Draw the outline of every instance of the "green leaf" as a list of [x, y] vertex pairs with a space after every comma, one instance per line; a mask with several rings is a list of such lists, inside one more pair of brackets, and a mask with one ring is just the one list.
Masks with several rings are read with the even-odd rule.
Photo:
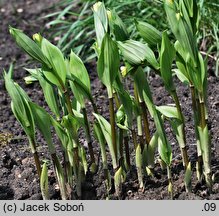
[[200, 19], [200, 15], [199, 8], [201, 8], [200, 4], [198, 7], [197, 2], [198, 4], [197, 0], [183, 0], [185, 1], [180, 1], [179, 7], [181, 12], [185, 18], [186, 21], [189, 25], [194, 35], [197, 34], [197, 30], [199, 26]]
[[22, 96], [20, 93], [18, 88], [17, 87], [18, 85], [14, 83], [12, 79], [11, 79], [7, 73], [4, 74], [5, 86], [7, 91], [13, 102], [15, 109], [16, 107], [16, 112], [18, 115], [19, 119], [21, 119], [24, 124], [24, 126], [30, 126], [30, 124], [29, 120], [27, 116], [27, 110], [24, 108], [26, 108], [25, 103], [27, 103], [27, 102]]
[[94, 134], [100, 145], [101, 155], [102, 157], [103, 169], [106, 170], [108, 169], [107, 157], [106, 152], [106, 141], [101, 129], [99, 123], [95, 122], [94, 127]]
[[142, 159], [141, 146], [139, 145], [137, 145], [136, 152], [136, 167], [138, 168], [142, 168]]
[[69, 131], [72, 136], [72, 138], [76, 138], [77, 140], [77, 132], [81, 125], [80, 124], [77, 118], [76, 117], [69, 114], [65, 116], [63, 116], [62, 121], [62, 125]]
[[158, 144], [158, 137], [159, 137], [157, 132], [156, 131], [150, 141], [149, 145], [145, 145], [142, 155], [143, 159], [143, 165], [148, 167], [149, 169], [153, 169], [155, 164], [155, 154]]
[[109, 94], [111, 98], [112, 96], [112, 86], [115, 79], [118, 74], [119, 69], [119, 65], [120, 61], [118, 48], [116, 43], [113, 41], [108, 33], [106, 33], [103, 39], [102, 45], [101, 48], [101, 53], [99, 58], [97, 67], [98, 75], [100, 79], [107, 88], [108, 92], [108, 96]]
[[124, 58], [132, 65], [140, 65], [144, 63], [146, 54], [146, 46], [141, 43], [137, 41], [132, 40], [128, 40], [128, 41], [121, 42], [117, 42], [118, 44], [118, 46]]
[[148, 82], [144, 73], [141, 67], [140, 66], [136, 72], [135, 72], [134, 76], [134, 80], [138, 89], [139, 97], [142, 100], [144, 100], [151, 115], [154, 119], [154, 120], [157, 130], [158, 136], [159, 134], [160, 143], [162, 143], [160, 150], [164, 150], [162, 152], [162, 157], [165, 156], [165, 162], [171, 163], [171, 155], [172, 155], [171, 151], [171, 147], [168, 141], [167, 140], [164, 128], [163, 122], [161, 118], [160, 114], [156, 109], [155, 105], [154, 105]]
[[61, 142], [63, 149], [66, 150], [67, 148], [67, 144], [69, 141], [68, 135], [67, 134], [65, 130], [61, 124], [57, 121], [51, 117], [51, 121], [53, 126], [55, 129], [57, 135]]
[[189, 79], [186, 79], [188, 78], [184, 75], [185, 74], [180, 71], [182, 70], [176, 69], [173, 70], [180, 81], [185, 84], [188, 85], [190, 84]]
[[177, 67], [182, 74], [189, 80], [189, 82], [192, 80], [191, 75], [188, 71], [186, 67], [186, 61], [184, 59], [186, 55], [187, 57], [187, 54], [183, 49], [180, 43], [178, 42], [180, 41], [176, 41], [174, 45], [175, 48], [177, 52], [176, 55], [176, 63]]
[[58, 100], [57, 94], [58, 94], [55, 89], [54, 86], [45, 79], [42, 74], [42, 70], [40, 69], [27, 69], [25, 68], [31, 75], [32, 76], [39, 81], [41, 87], [43, 91], [44, 97], [48, 105], [51, 110], [56, 116], [57, 119], [61, 118], [60, 117], [60, 113], [59, 109]]
[[187, 191], [190, 191], [191, 180], [192, 176], [191, 163], [190, 161], [188, 165], [189, 166], [187, 166], [184, 179], [185, 185]]
[[50, 116], [43, 108], [32, 102], [29, 102], [30, 107], [34, 117], [34, 120], [38, 128], [44, 137], [47, 143], [49, 150], [50, 154], [54, 154], [55, 152], [55, 148], [52, 141], [51, 126], [51, 120], [50, 122], [51, 117]]
[[164, 106], [156, 106], [156, 109], [163, 115], [168, 118], [174, 118], [178, 119], [179, 118], [177, 109], [176, 107], [163, 105]]
[[[70, 76], [73, 75], [74, 79], [76, 77], [78, 81], [79, 79], [81, 84], [82, 83], [85, 89], [85, 91], [89, 92], [90, 96], [91, 94], [90, 85], [90, 81], [87, 70], [86, 69], [83, 63], [79, 57], [72, 51], [71, 50], [70, 58], [70, 62], [69, 66]], [[84, 102], [84, 98], [87, 96], [83, 94], [83, 91], [79, 90], [82, 88], [78, 88], [78, 85], [73, 82], [71, 84], [72, 92], [73, 90], [74, 95], [81, 105], [83, 107], [85, 106]]]
[[77, 120], [77, 121], [79, 124], [80, 125], [84, 127], [85, 127], [84, 116], [84, 115], [76, 110], [73, 109], [73, 112], [74, 116]]
[[48, 170], [46, 162], [43, 164], [42, 171], [40, 179], [40, 185], [42, 196], [44, 200], [48, 200], [49, 198], [48, 183]]
[[159, 69], [159, 65], [157, 61], [153, 52], [147, 45], [137, 41], [132, 40], [128, 40], [123, 42], [118, 41], [118, 46], [123, 56], [131, 65], [135, 65], [138, 66], [144, 64], [146, 60], [147, 61], [151, 67], [152, 66], [155, 70]]
[[[193, 32], [192, 26], [191, 23], [191, 18], [192, 18], [189, 13], [189, 11], [185, 3], [186, 0], [182, 1], [180, 1], [179, 4], [180, 13], [182, 14], [184, 18], [186, 23], [187, 23], [191, 31]], [[194, 0], [190, 1], [191, 2]], [[193, 11], [192, 12], [193, 14]]]
[[207, 67], [206, 63], [203, 59], [202, 55], [199, 53], [198, 52], [199, 64], [199, 69], [200, 67], [199, 71], [202, 73], [200, 73], [202, 84], [203, 90], [205, 95], [207, 92]]
[[34, 83], [35, 82], [39, 80], [37, 79], [33, 76], [29, 75], [31, 76], [26, 76], [24, 79], [24, 80], [27, 85], [30, 84]]
[[70, 59], [70, 73], [72, 74], [76, 77], [81, 80], [81, 81], [87, 88], [88, 89], [90, 90], [90, 80], [87, 70], [84, 65], [81, 59], [72, 51], [71, 50]]
[[175, 49], [183, 60], [184, 61], [183, 57], [184, 57], [184, 59], [187, 54], [185, 50], [183, 48], [181, 44], [177, 39], [176, 42], [174, 44]]
[[32, 141], [35, 140], [35, 128], [33, 116], [29, 106], [28, 101], [30, 101], [29, 97], [27, 95], [19, 85], [13, 82], [13, 81], [9, 76], [9, 74], [5, 73], [4, 76], [5, 83], [6, 89], [8, 92], [12, 100], [11, 107], [14, 114], [17, 119], [20, 123], [24, 130], [27, 135]]
[[42, 87], [45, 99], [48, 105], [51, 110], [55, 115], [57, 119], [60, 119], [60, 111], [58, 101], [58, 93], [57, 91], [52, 84], [51, 84], [44, 79], [43, 78], [41, 79], [40, 77], [39, 81], [41, 86]]
[[165, 86], [165, 88], [169, 91], [173, 91], [175, 88], [173, 81], [172, 74], [172, 64], [175, 57], [175, 49], [174, 47], [170, 41], [167, 34], [167, 31], [164, 31], [162, 35], [162, 41], [160, 55], [160, 66], [161, 76], [164, 82]]
[[121, 166], [115, 173], [114, 178], [114, 182], [117, 195], [119, 195], [121, 189], [121, 185], [124, 180], [124, 176], [123, 175], [124, 172]]
[[125, 112], [123, 105], [122, 104], [118, 110], [117, 109], [116, 116], [116, 122], [118, 127], [124, 130], [129, 130], [128, 121], [127, 123], [127, 118], [128, 118]]
[[125, 90], [123, 85], [121, 81], [119, 76], [118, 75], [115, 81], [113, 86], [114, 88], [118, 94], [120, 99], [123, 106], [124, 111], [127, 117], [127, 123], [126, 127], [131, 128], [132, 128], [133, 116], [134, 107], [133, 106], [133, 101], [129, 93]]
[[164, 161], [167, 166], [170, 166], [172, 159], [172, 152], [170, 144], [168, 142], [167, 144], [163, 143], [161, 139], [160, 138], [159, 136], [158, 143], [158, 149], [159, 155], [160, 155], [162, 160]]
[[8, 72], [7, 72], [9, 77], [12, 79], [14, 71], [14, 67], [13, 63], [11, 63], [9, 68]]
[[88, 170], [88, 165], [86, 157], [86, 152], [84, 147], [82, 146], [80, 146], [80, 149], [81, 153], [80, 151], [82, 163], [83, 165], [84, 173], [86, 176], [86, 174]]
[[142, 158], [141, 147], [138, 143], [136, 150], [136, 165], [137, 169], [138, 179], [140, 186], [140, 188], [143, 188], [144, 187], [143, 180], [142, 167], [143, 163]]
[[211, 150], [209, 136], [208, 126], [206, 124], [205, 128], [198, 127], [199, 136], [200, 138], [200, 142], [202, 154], [204, 166], [204, 170], [205, 174], [211, 173]]
[[[186, 61], [186, 70], [189, 71], [192, 84], [193, 84], [198, 91], [203, 92], [203, 87], [202, 76], [200, 72], [201, 69], [199, 67], [195, 67], [193, 64], [193, 62], [190, 56], [191, 55], [188, 55]], [[199, 63], [198, 61], [197, 63]]]
[[15, 28], [9, 27], [10, 34], [12, 35], [19, 47], [20, 47], [30, 56], [34, 59], [43, 64], [47, 65], [47, 67], [50, 67], [50, 65], [48, 61], [44, 55], [40, 48], [36, 43], [20, 30]]
[[158, 143], [158, 151], [161, 156], [161, 159], [169, 166], [171, 164], [172, 158], [172, 151], [171, 146], [167, 139], [165, 132], [164, 125], [159, 112], [156, 111], [154, 115], [154, 120], [157, 130], [159, 136]]
[[108, 30], [108, 21], [107, 12], [104, 3], [100, 2], [98, 2], [94, 4], [92, 8], [94, 16], [94, 22], [96, 34], [98, 47], [99, 49], [102, 45], [102, 41], [105, 35]]
[[73, 148], [77, 148], [79, 143], [78, 140], [78, 131], [81, 126], [80, 123], [76, 117], [70, 114], [63, 116], [62, 119], [61, 125], [65, 128], [66, 132], [67, 135], [69, 139], [68, 138], [67, 149], [68, 153], [70, 162], [73, 167], [74, 162], [72, 153], [73, 149]]
[[43, 68], [42, 69], [43, 74], [46, 78], [46, 79], [56, 86], [60, 88], [62, 88], [63, 84], [61, 80], [59, 79], [58, 75], [56, 75], [52, 69], [49, 69], [45, 67]]
[[123, 41], [128, 40], [129, 36], [127, 29], [125, 25], [121, 19], [115, 11], [116, 10], [113, 10], [108, 12], [108, 15], [110, 26], [112, 29], [112, 31], [114, 35], [116, 40], [119, 41]]
[[[86, 98], [91, 101], [93, 100], [93, 98], [90, 91], [87, 87], [87, 86], [82, 83], [79, 77], [78, 79], [75, 75], [71, 74], [72, 75], [67, 75], [67, 79], [71, 81], [70, 83], [71, 87], [74, 87], [73, 88], [73, 92], [76, 87], [77, 90], [73, 93], [76, 93], [75, 96], [79, 103], [79, 99], [80, 100], [80, 104], [81, 106], [84, 105], [84, 98], [82, 98], [82, 96]], [[71, 85], [73, 82], [73, 86], [72, 85]]]
[[184, 125], [182, 121], [183, 120], [177, 119], [172, 119], [171, 118], [170, 123], [173, 129], [173, 131], [176, 136], [176, 138], [179, 144], [181, 149], [185, 148], [186, 146], [185, 140], [184, 129]]
[[[43, 53], [47, 58], [51, 65], [53, 70], [51, 71], [44, 71], [49, 73], [45, 73], [45, 75], [50, 81], [50, 78], [54, 79], [54, 76], [58, 81], [60, 86], [66, 85], [65, 84], [66, 77], [67, 73], [67, 70], [64, 58], [62, 52], [54, 45], [44, 38], [42, 40], [42, 49]], [[56, 84], [55, 82], [54, 84]], [[51, 81], [52, 83], [52, 80]]]
[[149, 46], [155, 46], [161, 44], [162, 36], [161, 32], [148, 23], [139, 21], [136, 21], [136, 27], [140, 35], [145, 41]]
[[60, 162], [57, 156], [55, 155], [54, 159], [53, 160], [55, 167], [55, 171], [57, 175], [58, 183], [60, 188], [60, 192], [61, 194], [62, 200], [66, 200], [67, 199], [66, 188], [64, 174], [64, 172]]
[[113, 167], [114, 169], [117, 168], [116, 156], [114, 150], [112, 142], [111, 129], [110, 123], [103, 117], [101, 115], [94, 113], [93, 114], [98, 121], [99, 124], [105, 139], [109, 147], [110, 152], [112, 159]]
[[165, 9], [168, 19], [171, 29], [177, 40], [179, 41], [183, 48], [185, 52], [189, 53], [193, 62], [193, 64], [196, 64], [197, 60], [197, 53], [196, 38], [192, 31], [189, 25], [184, 18], [182, 13], [178, 12], [177, 7], [176, 9], [175, 3], [172, 4], [168, 3], [168, 0], [166, 0], [164, 5], [165, 7]]
[[150, 113], [152, 117], [154, 116], [154, 112], [155, 108], [153, 104], [153, 101], [149, 85], [147, 80], [146, 75], [143, 70], [142, 67], [138, 67], [138, 68], [134, 74], [134, 81], [135, 81], [139, 96], [140, 102], [144, 100]]
[[187, 9], [189, 13], [189, 16], [192, 17], [193, 17], [193, 13], [194, 3], [195, 5], [194, 0], [184, 0], [183, 3], [185, 3]]
[[29, 117], [28, 121], [29, 119], [28, 126], [26, 121], [25, 123], [24, 120], [21, 114], [21, 113], [18, 112], [17, 108], [14, 104], [12, 100], [11, 102], [11, 108], [13, 113], [16, 118], [20, 123], [25, 132], [28, 137], [32, 153], [35, 153], [36, 149], [34, 145], [33, 144], [35, 141], [35, 126], [33, 120], [32, 113], [30, 112], [30, 108], [28, 107], [26, 111], [26, 112]]

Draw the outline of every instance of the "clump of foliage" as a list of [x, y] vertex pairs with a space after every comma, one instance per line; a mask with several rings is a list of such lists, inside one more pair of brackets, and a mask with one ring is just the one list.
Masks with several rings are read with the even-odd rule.
[[[45, 25], [50, 28], [52, 38], [60, 38], [57, 45], [65, 54], [69, 54], [72, 49], [78, 55], [86, 62], [92, 60], [95, 56], [91, 47], [94, 41], [93, 39], [95, 34], [94, 25], [94, 19], [91, 8], [96, 1], [92, 0], [87, 1], [81, 0], [74, 1], [70, 0], [66, 0], [61, 2], [56, 5], [59, 8], [63, 8], [63, 10], [58, 9], [58, 11], [47, 15], [43, 18], [52, 20]], [[164, 20], [159, 23], [155, 21], [157, 19], [162, 20], [162, 16], [164, 16], [164, 11], [160, 10], [161, 6], [161, 2], [152, 0], [122, 0], [118, 1], [110, 0], [105, 0], [104, 3], [107, 8], [113, 8], [123, 20], [131, 34], [134, 35], [136, 34], [134, 26], [133, 17], [141, 19], [143, 16], [145, 21], [149, 19], [155, 27], [166, 26]]]
[[[211, 148], [208, 128], [206, 122], [207, 112], [206, 105], [207, 97], [206, 93], [207, 81], [207, 75], [206, 64], [198, 50], [197, 35], [199, 28], [199, 11], [195, 0], [164, 0], [164, 7], [171, 31], [174, 37], [171, 41], [167, 30], [161, 32], [149, 23], [147, 23], [136, 19], [135, 24], [140, 40], [134, 40], [131, 33], [127, 29], [124, 22], [114, 10], [107, 10], [103, 2], [96, 2], [92, 8], [97, 42], [93, 45], [97, 59], [97, 71], [99, 79], [106, 87], [108, 96], [110, 121], [99, 113], [91, 92], [90, 81], [86, 68], [80, 58], [72, 50], [69, 58], [64, 58], [62, 51], [39, 34], [35, 34], [32, 40], [20, 30], [10, 27], [10, 32], [19, 46], [37, 62], [41, 64], [41, 68], [27, 69], [30, 74], [26, 81], [38, 81], [41, 87], [51, 113], [46, 112], [43, 108], [32, 102], [22, 88], [12, 80], [11, 73], [4, 73], [6, 88], [12, 100], [11, 106], [14, 114], [22, 126], [28, 138], [35, 161], [40, 181], [41, 188], [44, 199], [49, 199], [47, 165], [42, 164], [37, 152], [35, 133], [36, 127], [40, 130], [48, 145], [48, 148], [60, 188], [62, 199], [71, 199], [74, 192], [79, 199], [82, 195], [81, 186], [86, 179], [86, 175], [89, 170], [94, 175], [97, 171], [97, 162], [94, 154], [91, 134], [93, 130], [99, 145], [102, 159], [105, 181], [108, 195], [114, 186], [118, 198], [121, 194], [121, 189], [131, 165], [130, 155], [133, 143], [135, 159], [135, 165], [138, 176], [139, 186], [143, 191], [145, 186], [144, 175], [153, 176], [155, 171], [155, 152], [158, 151], [162, 167], [167, 169], [168, 189], [171, 199], [174, 195], [171, 169], [172, 155], [172, 149], [165, 132], [164, 121], [168, 120], [170, 122], [182, 153], [183, 164], [185, 169], [185, 186], [187, 191], [191, 191], [191, 180], [192, 170], [186, 145], [185, 130], [185, 122], [173, 78], [174, 74], [184, 83], [190, 87], [193, 107], [198, 156], [197, 161], [197, 172], [198, 180], [205, 179], [210, 191], [212, 187], [211, 158]], [[155, 106], [152, 95], [144, 68], [149, 67], [155, 71], [162, 79], [166, 89], [175, 102], [175, 106]], [[63, 165], [57, 156], [51, 132], [53, 126], [62, 146], [63, 156]], [[89, 157], [86, 153], [84, 145], [80, 143], [78, 134], [79, 128], [83, 128], [87, 138]], [[128, 76], [132, 80], [135, 93], [133, 97], [123, 83]], [[87, 116], [88, 100], [93, 108], [94, 122], [89, 122]], [[109, 150], [113, 168], [114, 181], [113, 185], [106, 151], [107, 147]], [[156, 129], [153, 135], [148, 119], [149, 115], [153, 118]]]
[[219, 74], [219, 35], [218, 30], [219, 26], [218, 22], [219, 18], [218, 10], [219, 8], [219, 2], [217, 1], [208, 1], [200, 0], [200, 5], [201, 23], [200, 25], [201, 29], [199, 39], [202, 47], [201, 47], [203, 51], [202, 53], [211, 59], [214, 62], [212, 62], [215, 66], [214, 70], [217, 77]]

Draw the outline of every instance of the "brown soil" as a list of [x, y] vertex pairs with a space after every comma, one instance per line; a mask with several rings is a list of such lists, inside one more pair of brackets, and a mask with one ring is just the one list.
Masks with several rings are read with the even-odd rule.
[[[7, 71], [11, 62], [15, 62], [14, 76], [14, 80], [20, 84], [27, 92], [32, 99], [40, 105], [45, 106], [42, 93], [37, 83], [32, 85], [25, 85], [23, 79], [26, 74], [23, 67], [30, 63], [27, 57], [15, 44], [8, 32], [8, 25], [22, 29], [29, 35], [40, 32], [44, 29], [45, 21], [38, 18], [50, 12], [48, 8], [58, 0], [30, 1], [21, 0], [19, 1], [11, 0], [1, 2], [0, 7], [0, 22], [2, 31], [0, 33], [0, 92], [0, 136], [4, 135], [6, 143], [0, 138], [0, 199], [42, 199], [39, 186], [39, 182], [33, 160], [26, 137], [21, 127], [13, 115], [10, 108], [10, 99], [4, 87], [2, 76], [3, 67]], [[183, 185], [183, 175], [184, 173], [179, 149], [176, 141], [168, 124], [166, 130], [168, 137], [173, 149], [173, 161], [172, 166], [174, 190], [174, 199], [219, 199], [219, 94], [219, 80], [211, 70], [211, 65], [209, 65], [208, 86], [208, 92], [209, 116], [208, 123], [211, 135], [212, 147], [212, 170], [216, 177], [213, 187], [213, 192], [209, 194], [205, 184], [197, 183], [195, 175], [196, 148], [190, 94], [188, 88], [176, 80], [177, 89], [185, 118], [186, 122], [186, 131], [187, 141], [189, 145], [188, 150], [193, 169], [192, 193], [187, 194]], [[123, 186], [122, 191], [121, 199], [169, 199], [167, 192], [168, 181], [167, 180], [166, 172], [161, 170], [160, 166], [156, 164], [155, 174], [154, 178], [145, 177], [145, 190], [141, 192], [138, 188], [137, 174], [134, 166], [128, 174], [127, 179]], [[106, 196], [102, 170], [100, 164], [98, 172], [94, 177], [88, 174], [86, 182], [83, 186], [83, 195], [82, 199], [105, 199]], [[97, 103], [99, 110], [104, 116], [108, 117], [108, 106], [106, 98], [106, 91], [100, 83], [96, 75], [96, 68], [92, 65], [88, 65], [88, 69], [90, 74], [93, 94]], [[172, 103], [172, 101], [165, 89], [159, 77], [152, 73], [149, 77], [151, 88], [156, 105], [164, 105]], [[51, 199], [60, 199], [59, 191], [57, 187], [54, 172], [50, 168], [49, 173], [50, 191]], [[43, 139], [39, 136], [37, 141], [40, 157], [42, 159], [50, 159], [47, 153], [47, 148]], [[96, 156], [98, 154], [97, 143], [94, 143]], [[154, 127], [152, 119], [150, 125], [152, 133]], [[89, 118], [93, 119], [90, 108]], [[116, 199], [112, 192], [111, 198]], [[79, 142], [85, 142], [82, 137]], [[42, 35], [47, 36], [45, 30]], [[127, 86], [131, 85], [130, 79]], [[54, 143], [58, 142], [54, 138]]]

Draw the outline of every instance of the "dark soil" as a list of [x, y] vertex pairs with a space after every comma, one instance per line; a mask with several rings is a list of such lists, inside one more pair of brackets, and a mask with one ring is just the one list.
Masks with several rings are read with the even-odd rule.
[[[15, 45], [8, 32], [8, 25], [24, 30], [29, 36], [45, 28], [45, 21], [38, 18], [52, 11], [48, 8], [58, 0], [29, 1], [23, 0], [18, 1], [12, 0], [7, 0], [0, 4], [0, 22], [1, 26], [0, 37], [0, 96], [0, 199], [42, 199], [39, 186], [39, 181], [26, 137], [21, 127], [13, 115], [10, 108], [10, 99], [4, 87], [2, 76], [3, 67], [6, 71], [12, 61], [15, 65], [14, 74], [14, 80], [20, 84], [27, 92], [32, 99], [40, 105], [45, 106], [42, 93], [37, 83], [32, 85], [25, 85], [23, 78], [27, 75], [23, 68], [30, 64], [29, 60], [25, 54]], [[212, 171], [215, 175], [215, 180], [212, 193], [208, 193], [206, 186], [197, 182], [195, 171], [195, 162], [197, 158], [195, 140], [190, 94], [188, 88], [176, 80], [177, 90], [185, 117], [187, 135], [188, 150], [193, 169], [192, 193], [187, 194], [183, 185], [184, 172], [182, 162], [178, 145], [168, 124], [167, 123], [166, 131], [173, 150], [173, 161], [172, 166], [174, 190], [174, 199], [219, 199], [219, 84], [219, 79], [215, 76], [209, 64], [208, 85], [208, 92], [209, 116], [208, 123], [211, 135], [212, 149]], [[168, 183], [166, 172], [162, 170], [157, 162], [155, 170], [156, 175], [153, 178], [145, 177], [145, 191], [139, 191], [136, 171], [134, 166], [128, 175], [126, 181], [123, 185], [121, 199], [170, 199], [167, 190]], [[106, 195], [103, 175], [100, 162], [98, 173], [93, 177], [88, 174], [86, 183], [83, 186], [83, 194], [82, 199], [105, 199]], [[92, 86], [93, 94], [97, 103], [99, 111], [108, 118], [108, 106], [106, 98], [106, 91], [98, 80], [95, 67], [92, 65], [88, 65]], [[164, 105], [173, 103], [165, 89], [159, 77], [152, 73], [149, 77], [151, 88], [156, 105]], [[60, 199], [59, 190], [56, 182], [55, 175], [52, 168], [49, 171], [49, 178], [51, 199]], [[47, 153], [47, 147], [40, 135], [37, 140], [39, 155], [42, 160], [50, 159]], [[150, 121], [151, 132], [154, 132], [153, 120]], [[95, 152], [97, 156], [99, 151], [95, 142]], [[129, 80], [126, 85], [131, 86], [131, 81]], [[89, 118], [93, 118], [90, 109]], [[84, 143], [84, 139], [82, 137], [79, 142]], [[112, 193], [111, 198], [117, 199]], [[45, 30], [42, 35], [47, 36]], [[55, 137], [53, 143], [57, 143]]]

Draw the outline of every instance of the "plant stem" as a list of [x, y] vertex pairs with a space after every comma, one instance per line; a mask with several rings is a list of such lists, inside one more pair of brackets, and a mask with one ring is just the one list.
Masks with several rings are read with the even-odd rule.
[[186, 145], [185, 127], [185, 123], [184, 118], [180, 104], [178, 96], [176, 92], [176, 90], [173, 90], [171, 94], [176, 105], [177, 110], [178, 114], [179, 117], [183, 125], [182, 126], [182, 133], [183, 143], [180, 144], [184, 166], [185, 170], [186, 170], [189, 163], [189, 161]]
[[130, 159], [129, 144], [129, 138], [127, 134], [124, 136], [124, 144], [125, 150], [126, 162], [129, 170], [131, 163], [130, 164]]
[[[58, 173], [57, 172], [61, 171], [62, 168], [61, 168], [59, 160], [56, 154], [51, 154], [51, 156], [53, 163], [54, 169], [57, 171], [55, 172], [59, 183], [60, 191], [62, 199], [63, 200], [67, 200], [67, 197], [66, 184], [67, 181], [66, 181], [64, 172]], [[63, 177], [62, 175], [63, 173]]]
[[118, 110], [121, 105], [120, 100], [119, 102], [119, 98], [117, 92], [114, 92], [113, 95], [115, 99], [115, 103]]
[[40, 179], [41, 176], [41, 169], [40, 162], [39, 158], [38, 153], [36, 150], [33, 154], [36, 166], [37, 170], [37, 172]]
[[64, 177], [66, 183], [68, 180], [68, 168], [70, 165], [70, 164], [65, 151], [62, 151], [62, 155], [64, 159], [64, 164], [63, 162], [64, 170]]
[[67, 107], [68, 113], [74, 116], [73, 112], [72, 107], [71, 101], [68, 88], [64, 88], [63, 91], [64, 94]]
[[91, 98], [91, 103], [93, 107], [95, 113], [98, 114], [99, 113], [96, 105], [93, 98]]
[[199, 119], [199, 111], [196, 100], [196, 94], [195, 89], [193, 84], [190, 84], [190, 88], [192, 100], [192, 105], [194, 117], [195, 131], [197, 142], [197, 155], [198, 153], [197, 166], [198, 176], [200, 176], [199, 180], [200, 180], [202, 173], [203, 160], [202, 155], [200, 143], [200, 139], [198, 131]]
[[84, 117], [85, 129], [87, 140], [89, 153], [91, 158], [91, 163], [94, 164], [95, 164], [95, 158], [93, 149], [91, 136], [89, 123], [88, 121], [86, 108], [84, 108], [86, 107], [82, 108], [83, 115]]
[[123, 133], [123, 129], [120, 128], [119, 131], [119, 152], [120, 156], [119, 161], [119, 166], [123, 166], [124, 162], [123, 151], [123, 136], [124, 138]]
[[184, 125], [184, 117], [182, 113], [182, 111], [179, 100], [178, 96], [176, 92], [177, 91], [172, 91], [172, 94], [171, 94], [176, 105], [176, 106], [180, 120], [183, 122]]
[[172, 179], [171, 168], [168, 164], [167, 166], [167, 171], [169, 186], [168, 187], [168, 191], [170, 194], [171, 200], [173, 200], [173, 184]]
[[110, 117], [111, 131], [112, 139], [112, 143], [115, 154], [116, 162], [117, 160], [117, 151], [116, 136], [116, 132], [115, 117], [114, 108], [113, 97], [110, 97], [109, 99], [109, 103]]
[[39, 177], [40, 180], [42, 169], [41, 171], [41, 167], [38, 153], [36, 149], [36, 144], [34, 140], [30, 138], [29, 139], [30, 144], [34, 159], [36, 165], [37, 173]]
[[203, 136], [201, 142], [202, 148], [203, 154], [202, 156], [204, 167], [205, 180], [210, 190], [211, 190], [212, 186], [211, 166], [211, 148], [209, 135], [208, 128], [206, 121], [206, 114], [204, 94], [203, 93], [199, 93], [199, 99], [200, 111], [201, 115], [200, 126], [202, 130]]
[[135, 150], [136, 150], [138, 143], [137, 142], [137, 138], [136, 134], [135, 129], [133, 129], [131, 130], [133, 141], [133, 142]]
[[[73, 156], [74, 160], [75, 172], [77, 173], [75, 173], [77, 177], [75, 178], [79, 178], [78, 177], [79, 172], [78, 174], [79, 163], [78, 146], [77, 134], [76, 134], [73, 136], [77, 139], [72, 142], [75, 142], [75, 146], [73, 146]], [[73, 109], [72, 110], [72, 105], [69, 93], [69, 89], [64, 86], [62, 86], [63, 92], [65, 97], [67, 108], [69, 114], [74, 116]], [[74, 130], [73, 133], [76, 133]]]
[[142, 118], [140, 114], [138, 117], [137, 115], [137, 127], [139, 140], [141, 148], [142, 152], [144, 148], [144, 139], [142, 131]]
[[146, 140], [147, 145], [149, 145], [151, 137], [150, 136], [149, 124], [148, 122], [147, 109], [146, 105], [144, 101], [141, 101], [140, 104], [142, 111], [143, 122], [144, 124], [144, 128]]
[[[138, 116], [137, 117], [137, 123], [138, 135], [140, 143], [141, 149], [143, 152], [144, 146], [144, 139], [142, 131], [142, 116], [140, 115]], [[139, 104], [140, 106], [139, 101], [138, 91], [137, 88], [136, 83], [134, 83], [134, 93], [135, 99], [139, 107]]]
[[[124, 163], [123, 150], [123, 137], [124, 139], [123, 133], [123, 129], [120, 128], [119, 131], [119, 155], [120, 153], [119, 160], [119, 168], [121, 165], [122, 167]], [[115, 99], [115, 104], [117, 109], [119, 109], [121, 105], [120, 100], [119, 102], [119, 98], [117, 92], [114, 92], [113, 95]]]
[[201, 119], [201, 125], [202, 129], [204, 129], [206, 125], [205, 112], [205, 106], [204, 101], [200, 101], [200, 105]]
[[73, 147], [73, 154], [74, 162], [76, 166], [77, 169], [79, 166], [79, 159], [78, 150], [78, 146], [74, 146], [76, 147]]

